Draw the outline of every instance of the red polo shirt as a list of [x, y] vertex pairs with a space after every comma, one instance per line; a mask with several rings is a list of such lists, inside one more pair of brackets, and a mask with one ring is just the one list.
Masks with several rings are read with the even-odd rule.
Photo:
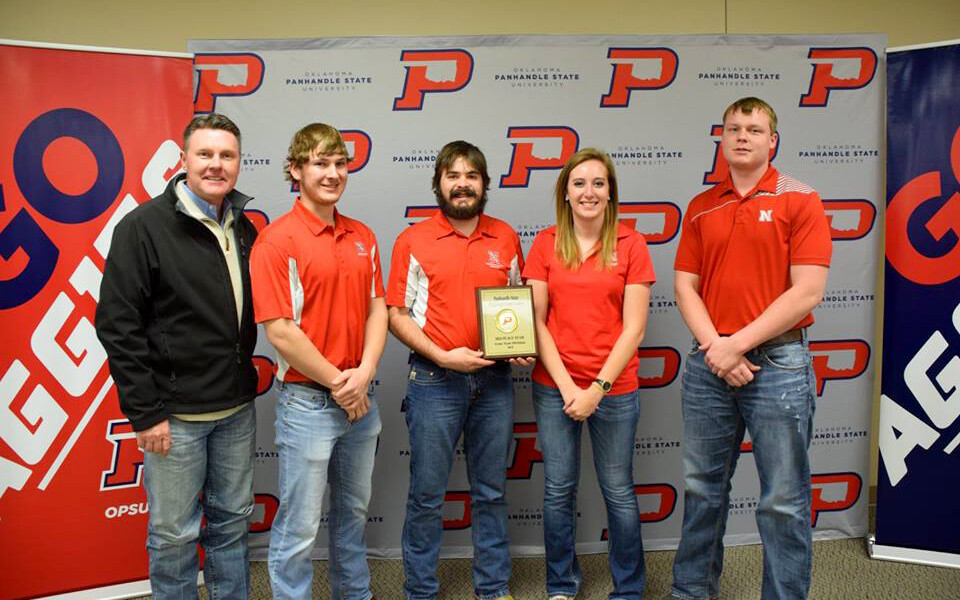
[[[256, 322], [263, 322], [278, 318], [292, 319], [328, 361], [341, 370], [358, 366], [362, 357], [366, 321], [369, 311], [370, 299], [384, 295], [377, 242], [372, 231], [362, 223], [335, 212], [335, 226], [325, 223], [304, 207], [298, 199], [292, 210], [272, 223], [259, 234], [249, 259]], [[288, 382], [303, 382], [311, 380], [291, 367], [278, 355], [278, 379]]]
[[394, 244], [386, 301], [387, 306], [408, 307], [410, 315], [432, 341], [445, 351], [460, 347], [480, 349], [475, 291], [476, 287], [518, 285], [523, 262], [519, 238], [509, 225], [497, 219], [481, 214], [476, 228], [469, 237], [455, 230], [444, 215], [439, 212], [430, 218], [415, 224], [403, 231]]
[[[830, 230], [819, 195], [807, 185], [779, 172], [771, 166], [753, 190], [743, 197], [734, 189], [731, 177], [695, 197], [688, 205], [674, 269], [700, 275], [700, 293], [716, 330], [722, 335], [731, 335], [753, 321], [790, 286], [790, 267], [794, 265], [829, 265], [831, 256]], [[808, 314], [792, 328], [805, 327], [813, 323], [813, 314]]]
[[[523, 278], [546, 282], [548, 286], [548, 302], [547, 327], [555, 342], [564, 365], [576, 385], [586, 387], [596, 378], [623, 329], [623, 308], [625, 285], [655, 283], [654, 268], [643, 235], [620, 224], [617, 231], [616, 261], [610, 269], [597, 269], [598, 254], [594, 253], [576, 269], [567, 269], [555, 252], [556, 227], [550, 227], [537, 235], [529, 252]], [[638, 359], [635, 353], [614, 382], [610, 393], [622, 394], [638, 389]], [[557, 387], [542, 362], [538, 361], [531, 377], [540, 384]]]

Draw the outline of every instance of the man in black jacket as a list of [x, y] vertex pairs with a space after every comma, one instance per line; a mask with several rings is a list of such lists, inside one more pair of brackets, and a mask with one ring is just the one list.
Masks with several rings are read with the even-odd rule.
[[253, 508], [252, 470], [256, 423], [254, 404], [257, 379], [252, 359], [256, 338], [247, 259], [257, 231], [241, 211], [250, 198], [234, 190], [240, 166], [240, 131], [234, 123], [220, 114], [195, 117], [184, 130], [183, 173], [176, 175], [162, 194], [130, 212], [117, 224], [104, 271], [96, 317], [96, 331], [107, 352], [122, 410], [134, 427], [139, 447], [144, 451], [144, 483], [150, 509], [147, 545], [153, 598], [195, 597], [198, 564], [196, 543], [199, 539], [205, 548], [205, 580], [210, 598], [246, 599], [249, 586], [247, 539], [248, 520]]

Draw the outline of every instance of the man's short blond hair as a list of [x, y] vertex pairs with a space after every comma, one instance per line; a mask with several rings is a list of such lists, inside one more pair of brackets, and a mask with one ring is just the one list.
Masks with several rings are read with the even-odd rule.
[[348, 161], [352, 159], [339, 131], [332, 126], [322, 123], [312, 123], [302, 128], [294, 134], [289, 147], [284, 167], [284, 174], [287, 181], [295, 181], [289, 171], [294, 167], [300, 167], [309, 161], [312, 156], [341, 154], [347, 157]]
[[776, 134], [778, 121], [777, 116], [773, 108], [768, 103], [761, 99], [754, 97], [746, 97], [738, 100], [729, 106], [723, 113], [723, 120], [724, 124], [729, 115], [738, 111], [744, 114], [750, 114], [755, 110], [759, 110], [765, 112], [769, 118], [770, 124], [771, 134]]

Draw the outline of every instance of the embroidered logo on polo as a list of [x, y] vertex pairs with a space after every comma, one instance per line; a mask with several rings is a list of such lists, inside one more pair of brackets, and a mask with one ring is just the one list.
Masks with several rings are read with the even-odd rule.
[[357, 256], [368, 256], [369, 254], [364, 244], [359, 241], [355, 241], [354, 243], [357, 250]]
[[773, 222], [773, 209], [768, 209], [766, 210], [762, 209], [759, 210], [758, 221], [761, 222]]
[[502, 269], [506, 266], [501, 262], [499, 252], [498, 250], [487, 250], [487, 257], [486, 266], [495, 269]]

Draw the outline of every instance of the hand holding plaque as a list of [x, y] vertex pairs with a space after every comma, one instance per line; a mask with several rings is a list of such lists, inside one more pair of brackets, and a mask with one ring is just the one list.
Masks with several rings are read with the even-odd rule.
[[537, 343], [532, 291], [531, 286], [509, 286], [507, 287], [481, 287], [476, 289], [477, 305], [477, 312], [481, 337], [481, 349], [487, 359], [498, 359], [537, 356]]

